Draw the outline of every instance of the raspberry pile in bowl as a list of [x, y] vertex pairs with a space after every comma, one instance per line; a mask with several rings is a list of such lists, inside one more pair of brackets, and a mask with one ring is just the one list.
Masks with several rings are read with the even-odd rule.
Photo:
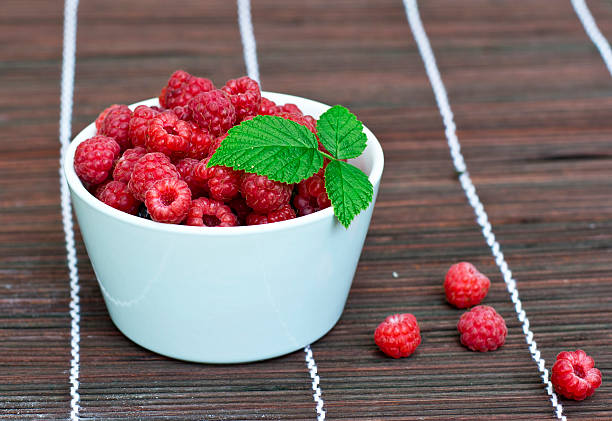
[[103, 111], [95, 121], [97, 134], [81, 143], [77, 148], [74, 159], [75, 172], [87, 189], [101, 201], [118, 210], [162, 223], [217, 227], [266, 224], [296, 218], [329, 207], [331, 203], [324, 188], [323, 169], [295, 186], [271, 180], [266, 177], [222, 166], [207, 167], [208, 161], [225, 137], [229, 129], [257, 115], [272, 115], [291, 120], [316, 133], [316, 119], [305, 114], [294, 104], [278, 105], [262, 96], [257, 82], [247, 77], [230, 80], [218, 90], [209, 79], [197, 77], [177, 69], [159, 95], [159, 106], [138, 105], [133, 111], [126, 105], [112, 105]]

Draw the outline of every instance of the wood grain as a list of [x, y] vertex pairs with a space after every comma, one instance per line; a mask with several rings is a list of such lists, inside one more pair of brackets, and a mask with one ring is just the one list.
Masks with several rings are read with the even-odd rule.
[[[553, 420], [551, 407], [528, 351], [504, 285], [452, 169], [439, 114], [400, 1], [281, 2], [262, 0], [254, 2], [253, 14], [264, 89], [347, 105], [377, 134], [386, 153], [386, 166], [375, 214], [345, 311], [337, 327], [313, 346], [329, 419], [424, 420]], [[604, 385], [586, 402], [562, 401], [569, 420], [611, 419], [612, 314], [612, 79], [567, 2], [531, 2], [430, 0], [419, 5], [446, 85], [468, 166], [515, 277], [539, 347], [550, 368], [558, 351], [581, 348], [593, 356], [604, 375]], [[61, 2], [5, 0], [0, 17], [0, 134], [0, 419], [67, 419], [69, 412], [69, 289], [59, 205], [58, 160], [59, 75], [61, 50]], [[78, 244], [82, 305], [81, 403], [83, 420], [315, 419], [310, 380], [302, 352], [256, 364], [221, 366], [189, 364], [166, 359], [138, 347], [121, 335], [110, 321], [80, 238]], [[74, 123], [75, 134], [110, 103], [128, 103], [155, 95], [176, 67], [211, 78], [217, 83], [244, 73], [234, 2], [182, 0], [175, 3], [115, 0], [80, 4]], [[492, 287], [486, 301], [505, 317], [510, 329], [506, 346], [492, 354], [475, 354], [459, 346], [455, 326], [461, 312], [445, 305], [440, 283], [449, 264], [469, 259], [491, 277]], [[371, 332], [388, 313], [413, 312], [421, 323], [423, 343], [411, 359], [385, 359], [374, 346]], [[612, 39], [612, 4], [602, 0], [588, 2], [605, 36]]]

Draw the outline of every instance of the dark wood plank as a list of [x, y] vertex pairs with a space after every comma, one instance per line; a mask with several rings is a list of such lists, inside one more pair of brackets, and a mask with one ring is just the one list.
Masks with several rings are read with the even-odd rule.
[[[554, 418], [501, 278], [453, 172], [438, 111], [400, 1], [280, 2], [255, 1], [253, 13], [264, 88], [349, 106], [379, 136], [386, 154], [385, 174], [370, 231], [344, 315], [334, 330], [313, 346], [329, 419], [526, 420]], [[581, 403], [562, 400], [569, 419], [612, 419], [612, 390], [605, 378], [612, 368], [612, 253], [612, 80], [569, 4], [545, 1], [517, 2], [431, 0], [420, 4], [422, 16], [447, 87], [467, 163], [517, 282], [537, 340], [549, 368], [560, 350], [582, 348], [595, 357], [605, 382], [593, 397]], [[7, 0], [0, 18], [0, 75], [3, 93], [0, 103], [0, 419], [66, 419], [69, 412], [69, 293], [59, 204], [57, 132], [62, 9], [59, 2]], [[265, 362], [231, 367], [179, 363], [147, 352], [120, 335], [109, 319], [81, 240], [78, 245], [82, 290], [81, 394], [84, 419], [314, 419], [310, 380], [301, 352]], [[182, 0], [170, 10], [165, 2], [81, 2], [73, 131], [81, 130], [105, 105], [155, 96], [173, 69], [182, 68], [220, 82], [244, 73], [234, 2]], [[493, 284], [486, 301], [505, 317], [510, 329], [507, 344], [493, 354], [475, 354], [459, 346], [455, 326], [460, 313], [444, 303], [440, 285], [448, 265], [459, 260], [470, 260], [491, 277]], [[372, 330], [388, 313], [413, 312], [421, 323], [423, 342], [414, 357], [398, 361], [384, 358], [373, 345]], [[602, 31], [612, 38], [612, 7], [608, 1], [588, 1]]]

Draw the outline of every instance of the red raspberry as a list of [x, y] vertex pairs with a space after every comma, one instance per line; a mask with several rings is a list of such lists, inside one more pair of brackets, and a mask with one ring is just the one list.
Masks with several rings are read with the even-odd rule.
[[316, 120], [310, 116], [306, 116], [289, 113], [280, 111], [274, 115], [293, 121], [306, 127], [313, 133], [316, 134]]
[[152, 119], [160, 114], [160, 112], [150, 107], [143, 105], [139, 105], [134, 111], [129, 122], [128, 131], [128, 136], [134, 147], [139, 146], [145, 147], [146, 138], [146, 134], [149, 124]]
[[459, 320], [457, 327], [461, 335], [460, 340], [463, 345], [474, 351], [486, 352], [495, 350], [504, 344], [507, 333], [507, 328], [503, 317], [496, 312], [494, 308], [484, 305], [479, 305], [464, 313]]
[[186, 104], [185, 106], [178, 106], [173, 108], [172, 111], [176, 114], [179, 119], [186, 121], [190, 121], [192, 120], [192, 116], [191, 111]]
[[281, 206], [288, 203], [291, 197], [292, 186], [276, 181], [271, 180], [265, 176], [248, 173], [243, 176], [242, 181], [240, 186], [240, 190], [248, 206], [252, 208], [255, 212], [266, 214], [275, 210]]
[[110, 181], [104, 185], [104, 187], [97, 193], [96, 197], [106, 204], [114, 208], [132, 215], [136, 215], [140, 206], [140, 202], [133, 197], [126, 183], [119, 181]]
[[189, 103], [189, 107], [192, 113], [192, 118], [199, 126], [215, 136], [220, 136], [226, 133], [234, 124], [236, 120], [236, 115], [234, 107], [226, 93], [220, 89], [200, 94], [192, 99]]
[[148, 153], [141, 157], [134, 166], [128, 186], [135, 198], [144, 202], [147, 190], [157, 181], [168, 178], [179, 179], [180, 175], [167, 156], [158, 152], [153, 153]]
[[209, 154], [211, 157], [221, 144], [223, 140], [227, 137], [227, 134], [223, 134], [225, 135], [216, 138], [213, 142], [210, 147]]
[[111, 111], [120, 107], [122, 106], [118, 104], [113, 104], [102, 111], [98, 116], [95, 121], [95, 125], [97, 133], [101, 135], [100, 130], [102, 126], [104, 120], [107, 114]]
[[210, 149], [215, 139], [208, 132], [203, 129], [199, 128], [194, 122], [190, 122], [192, 133], [190, 140], [190, 145], [188, 153], [188, 157], [199, 160], [206, 158], [210, 155]]
[[201, 183], [194, 179], [193, 175], [193, 170], [200, 161], [195, 159], [189, 158], [184, 158], [176, 163], [176, 168], [180, 175], [180, 178], [185, 181], [188, 185], [192, 193], [192, 197], [198, 197], [204, 194], [208, 194], [208, 188], [207, 183]]
[[242, 196], [237, 196], [227, 203], [227, 204], [237, 216], [239, 221], [240, 225], [245, 225], [248, 215], [252, 213], [252, 209], [246, 204], [246, 202]]
[[179, 179], [167, 179], [156, 181], [146, 193], [145, 204], [152, 220], [159, 222], [174, 224], [180, 224], [187, 216], [191, 202], [191, 192], [186, 182]]
[[279, 208], [267, 214], [268, 215], [254, 212], [251, 213], [247, 216], [246, 221], [247, 225], [258, 225], [271, 223], [283, 221], [296, 218], [295, 212], [289, 204], [285, 204]]
[[467, 308], [478, 304], [484, 299], [488, 292], [490, 285], [490, 280], [476, 269], [472, 264], [465, 262], [461, 262], [451, 266], [446, 275], [444, 286], [447, 301], [452, 305], [458, 308]]
[[298, 193], [295, 197], [293, 202], [300, 216], [304, 216], [319, 210], [329, 207], [331, 203], [326, 192], [324, 178], [324, 167], [320, 171], [307, 179], [301, 181], [298, 185]]
[[114, 163], [120, 152], [120, 147], [113, 139], [102, 135], [98, 135], [86, 140], [77, 146], [74, 158], [74, 168], [77, 175], [83, 182], [94, 185], [100, 184], [108, 178]]
[[146, 150], [142, 147], [135, 147], [135, 148], [126, 150], [116, 163], [113, 172], [113, 178], [115, 181], [119, 181], [123, 182], [127, 184], [130, 180], [133, 169], [136, 163], [140, 158], [146, 154]]
[[374, 335], [375, 342], [383, 353], [394, 358], [407, 357], [414, 352], [421, 342], [420, 329], [417, 321], [414, 315], [408, 313], [404, 314], [397, 314], [388, 316], [376, 329]]
[[163, 153], [172, 159], [180, 159], [186, 156], [189, 151], [192, 132], [190, 123], [179, 119], [172, 111], [166, 111], [152, 119], [147, 130], [146, 139], [147, 152], [159, 152]]
[[278, 110], [277, 112], [280, 113], [285, 113], [294, 114], [299, 116], [303, 116], [302, 112], [297, 105], [290, 103], [285, 104], [280, 106], [277, 106]]
[[112, 109], [107, 113], [100, 129], [100, 133], [106, 136], [111, 137], [118, 143], [122, 150], [126, 150], [132, 146], [129, 136], [129, 123], [133, 112], [125, 105], [120, 105], [120, 106]]
[[565, 351], [558, 354], [557, 359], [552, 368], [551, 380], [554, 386], [556, 392], [570, 399], [578, 400], [582, 400], [592, 395], [602, 382], [602, 376], [600, 370], [594, 367], [594, 360], [583, 351], [579, 349], [574, 352], [569, 352]]
[[191, 205], [186, 222], [186, 225], [194, 226], [225, 227], [238, 226], [238, 220], [236, 216], [228, 206], [219, 201], [202, 197], [192, 200]]
[[278, 107], [274, 102], [266, 98], [262, 97], [258, 114], [261, 115], [275, 115], [279, 112], [279, 108]]
[[213, 83], [209, 79], [196, 77], [191, 75], [187, 72], [182, 70], [176, 70], [171, 76], [166, 86], [162, 90], [159, 97], [160, 105], [165, 108], [173, 108], [177, 106], [186, 106], [191, 99], [201, 93], [213, 90], [215, 89]]
[[242, 176], [242, 171], [236, 171], [231, 168], [223, 166], [214, 166], [208, 169], [206, 166], [209, 160], [207, 157], [194, 167], [192, 174], [196, 182], [201, 183], [207, 182], [210, 197], [219, 201], [226, 202], [232, 199], [238, 195]]
[[222, 90], [228, 94], [231, 102], [235, 109], [236, 115], [236, 122], [242, 122], [245, 116], [254, 115], [258, 113], [261, 101], [261, 94], [259, 86], [257, 82], [247, 76], [240, 77], [242, 78], [228, 80]]

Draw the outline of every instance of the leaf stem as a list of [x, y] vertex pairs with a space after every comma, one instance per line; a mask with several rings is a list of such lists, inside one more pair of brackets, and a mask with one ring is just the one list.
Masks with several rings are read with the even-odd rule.
[[318, 152], [325, 157], [331, 160], [336, 160], [338, 159], [334, 157], [325, 152], [319, 150]]

